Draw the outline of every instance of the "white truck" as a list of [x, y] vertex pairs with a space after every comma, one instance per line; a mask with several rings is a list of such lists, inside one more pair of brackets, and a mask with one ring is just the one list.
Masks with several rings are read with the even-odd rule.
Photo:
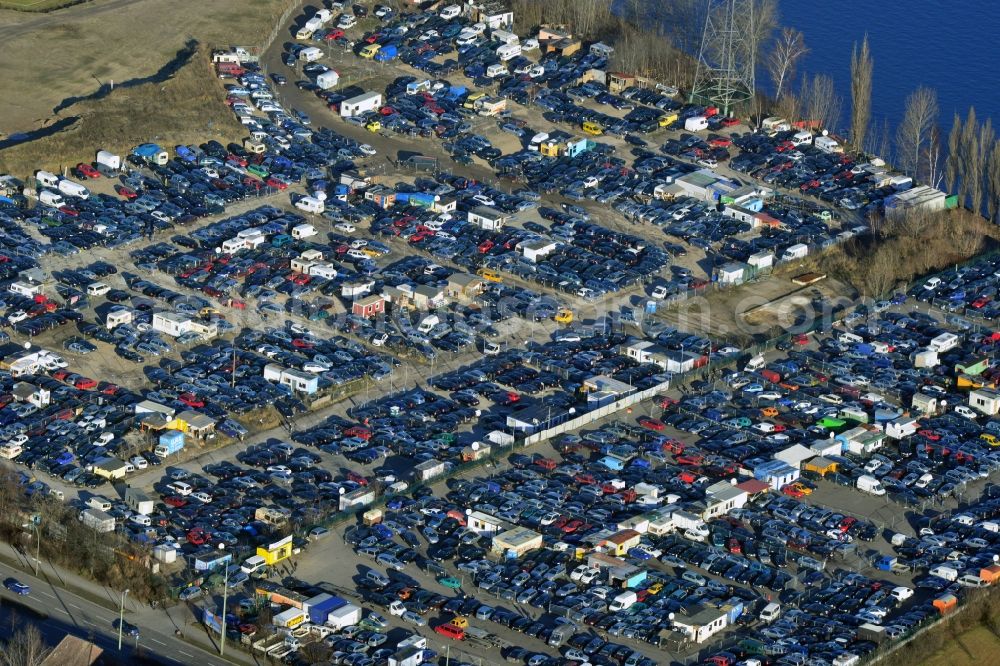
[[881, 485], [878, 479], [870, 475], [862, 475], [857, 480], [856, 485], [857, 489], [863, 492], [877, 496], [882, 496], [886, 494], [885, 490]]
[[357, 624], [361, 620], [362, 614], [362, 609], [354, 604], [348, 604], [330, 612], [326, 618], [325, 625], [335, 630], [339, 631], [348, 626]]

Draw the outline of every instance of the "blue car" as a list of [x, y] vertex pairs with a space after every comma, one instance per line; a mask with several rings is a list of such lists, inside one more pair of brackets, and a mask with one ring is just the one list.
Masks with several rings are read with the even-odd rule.
[[30, 586], [27, 585], [20, 582], [14, 578], [7, 578], [4, 582], [4, 586], [10, 591], [21, 596], [26, 596], [30, 594]]

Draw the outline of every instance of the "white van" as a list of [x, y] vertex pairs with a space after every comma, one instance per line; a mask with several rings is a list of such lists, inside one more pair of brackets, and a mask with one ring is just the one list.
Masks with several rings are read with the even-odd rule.
[[765, 623], [770, 623], [777, 619], [780, 615], [780, 604], [772, 602], [766, 605], [759, 615], [760, 620]]
[[191, 495], [194, 489], [190, 484], [180, 481], [173, 481], [175, 482], [168, 483], [166, 487], [172, 492], [180, 496], [186, 496]]
[[440, 10], [439, 14], [442, 19], [449, 20], [455, 18], [461, 14], [461, 9], [458, 5], [452, 4], [454, 5], [449, 5]]
[[426, 334], [430, 332], [433, 328], [441, 323], [438, 315], [428, 315], [422, 319], [417, 328], [420, 333]]
[[147, 527], [151, 526], [151, 520], [150, 516], [142, 514], [134, 514], [128, 519], [132, 522], [138, 525], [142, 526]]
[[846, 332], [842, 333], [838, 336], [838, 341], [843, 344], [860, 344], [864, 342], [863, 338], [855, 333]]
[[308, 196], [304, 196], [297, 200], [294, 205], [299, 209], [312, 214], [321, 214], [325, 209], [325, 204], [318, 199]]
[[765, 364], [765, 360], [763, 355], [757, 355], [749, 360], [743, 370], [749, 372], [757, 371], [764, 368]]
[[65, 205], [65, 201], [61, 194], [48, 190], [42, 190], [39, 194], [39, 202], [43, 205], [58, 208]]
[[110, 291], [110, 286], [102, 282], [95, 282], [87, 285], [87, 294], [91, 296], [102, 296], [106, 294]]
[[35, 175], [36, 180], [39, 186], [46, 187], [57, 187], [59, 179], [56, 175], [46, 171], [38, 170]]
[[255, 555], [246, 559], [240, 566], [241, 571], [249, 575], [255, 573], [265, 566], [266, 566], [266, 562], [262, 556]]

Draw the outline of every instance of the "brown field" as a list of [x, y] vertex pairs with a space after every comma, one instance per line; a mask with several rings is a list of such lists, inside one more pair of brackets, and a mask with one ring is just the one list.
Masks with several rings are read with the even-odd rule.
[[986, 624], [981, 624], [957, 636], [923, 661], [923, 666], [973, 666], [981, 664], [996, 663], [994, 660], [1000, 651], [1000, 639]]
[[0, 0], [0, 9], [9, 9], [17, 11], [30, 12], [44, 12], [75, 4], [81, 4], [91, 0]]
[[[41, 15], [0, 9], [0, 69], [10, 74], [5, 95], [0, 100], [0, 138], [41, 128], [68, 117], [80, 118], [70, 129], [48, 137], [0, 151], [0, 170], [23, 176], [26, 169], [73, 163], [82, 159], [91, 160], [98, 146], [121, 151], [143, 141], [177, 142], [231, 136], [239, 127], [222, 104], [222, 88], [209, 70], [209, 48], [234, 44], [253, 46], [263, 43], [283, 11], [295, 0], [215, 0], [209, 3], [192, 0], [96, 0]], [[198, 44], [195, 54], [166, 81], [125, 87], [121, 83], [157, 75], [192, 43]], [[98, 99], [86, 99], [115, 82], [114, 91]], [[39, 55], [54, 52], [57, 57]]]

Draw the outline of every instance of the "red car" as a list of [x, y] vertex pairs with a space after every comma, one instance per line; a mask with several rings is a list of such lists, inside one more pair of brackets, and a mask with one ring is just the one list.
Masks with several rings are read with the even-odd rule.
[[560, 528], [563, 532], [568, 534], [576, 531], [581, 528], [585, 524], [580, 519], [574, 519], [569, 521], [564, 525]]
[[164, 498], [164, 503], [172, 507], [179, 508], [187, 505], [187, 500], [182, 497], [178, 496], [168, 496]]
[[272, 177], [270, 177], [266, 180], [266, 184], [270, 187], [280, 190], [284, 190], [288, 187], [287, 183], [276, 179]]
[[91, 390], [97, 387], [97, 383], [95, 380], [85, 377], [81, 377], [74, 384], [75, 388], [85, 390]]
[[301, 349], [312, 349], [314, 345], [306, 340], [300, 338], [296, 338], [292, 340], [292, 346]]
[[720, 121], [722, 126], [726, 127], [730, 127], [738, 125], [740, 123], [739, 119], [731, 117], [726, 117]]
[[655, 431], [663, 431], [666, 425], [658, 419], [647, 417], [642, 417], [638, 419], [639, 425]]
[[68, 205], [64, 205], [60, 207], [59, 206], [58, 210], [63, 213], [72, 217], [77, 217], [80, 213], [75, 209]]
[[464, 629], [450, 623], [438, 625], [433, 630], [441, 635], [454, 640], [463, 640], [465, 634]]
[[656, 405], [663, 409], [667, 409], [672, 406], [678, 404], [677, 400], [668, 396], [659, 396], [653, 400]]
[[99, 171], [89, 164], [82, 162], [76, 165], [76, 170], [88, 178], [100, 178], [101, 175]]
[[199, 408], [205, 406], [205, 401], [199, 398], [195, 395], [189, 392], [186, 392], [179, 395], [178, 399], [189, 407]]
[[116, 185], [115, 190], [120, 196], [128, 200], [136, 199], [138, 195], [135, 191], [130, 188], [126, 187], [122, 185]]
[[362, 486], [367, 486], [369, 482], [365, 477], [353, 471], [349, 471], [347, 474], [347, 480], [357, 483]]
[[804, 493], [793, 484], [789, 484], [781, 488], [782, 493], [788, 496], [795, 498], [800, 498], [804, 496]]

